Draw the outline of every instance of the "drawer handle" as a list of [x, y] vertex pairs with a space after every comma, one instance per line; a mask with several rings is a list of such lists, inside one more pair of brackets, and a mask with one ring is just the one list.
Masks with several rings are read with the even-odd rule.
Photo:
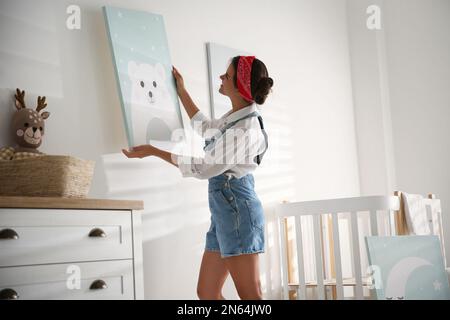
[[15, 300], [19, 298], [19, 297], [18, 293], [14, 290], [10, 288], [7, 288], [0, 291], [0, 300]]
[[96, 228], [90, 231], [92, 232], [89, 233], [89, 237], [106, 237], [106, 233], [101, 229], [100, 228]]
[[90, 287], [90, 290], [94, 290], [105, 289], [107, 288], [107, 285], [105, 281], [101, 280], [97, 280], [93, 282]]
[[15, 240], [19, 239], [19, 234], [18, 236], [17, 232], [12, 229], [4, 229], [0, 231], [0, 239]]

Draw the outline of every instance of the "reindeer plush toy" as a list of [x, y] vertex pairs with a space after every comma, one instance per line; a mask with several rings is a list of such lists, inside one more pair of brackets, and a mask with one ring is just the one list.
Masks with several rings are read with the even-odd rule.
[[44, 112], [40, 113], [40, 111], [46, 107], [45, 97], [38, 97], [36, 110], [26, 107], [24, 98], [26, 93], [16, 88], [15, 101], [16, 112], [13, 115], [11, 128], [17, 147], [4, 147], [0, 149], [0, 160], [18, 160], [43, 155], [38, 149], [42, 142], [45, 128], [45, 124], [44, 120], [50, 116], [50, 112]]

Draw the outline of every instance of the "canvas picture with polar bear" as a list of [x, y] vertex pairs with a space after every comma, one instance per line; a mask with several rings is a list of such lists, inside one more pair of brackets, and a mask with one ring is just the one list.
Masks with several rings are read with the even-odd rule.
[[129, 145], [134, 146], [149, 143], [164, 150], [173, 151], [182, 139], [183, 135], [183, 126], [175, 81], [172, 75], [172, 66], [163, 19], [161, 15], [144, 12], [106, 6], [103, 10], [110, 42], [116, 74]]

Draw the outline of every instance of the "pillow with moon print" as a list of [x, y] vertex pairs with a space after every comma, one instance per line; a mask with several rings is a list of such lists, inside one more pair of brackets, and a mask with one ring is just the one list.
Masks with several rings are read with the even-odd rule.
[[373, 286], [372, 287], [372, 292], [377, 299], [386, 300], [450, 300], [450, 294], [449, 281], [446, 272], [440, 242], [438, 236], [395, 236], [391, 237], [378, 236], [374, 237], [366, 237], [366, 243]]

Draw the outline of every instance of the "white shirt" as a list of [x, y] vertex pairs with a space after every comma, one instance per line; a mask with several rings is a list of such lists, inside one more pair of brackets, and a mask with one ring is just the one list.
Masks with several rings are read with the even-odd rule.
[[249, 106], [234, 112], [231, 110], [218, 119], [209, 120], [204, 114], [199, 111], [192, 117], [190, 123], [194, 130], [203, 137], [210, 137], [215, 134], [216, 139], [212, 147], [206, 149], [204, 158], [198, 158], [182, 156], [178, 156], [178, 165], [183, 177], [194, 177], [200, 179], [207, 179], [224, 173], [239, 178], [254, 171], [258, 165], [253, 159], [264, 151], [265, 147], [265, 140], [257, 117], [251, 117], [240, 121], [230, 128], [222, 135], [217, 129], [223, 129], [226, 125], [243, 117], [255, 111], [259, 112], [255, 102]]

